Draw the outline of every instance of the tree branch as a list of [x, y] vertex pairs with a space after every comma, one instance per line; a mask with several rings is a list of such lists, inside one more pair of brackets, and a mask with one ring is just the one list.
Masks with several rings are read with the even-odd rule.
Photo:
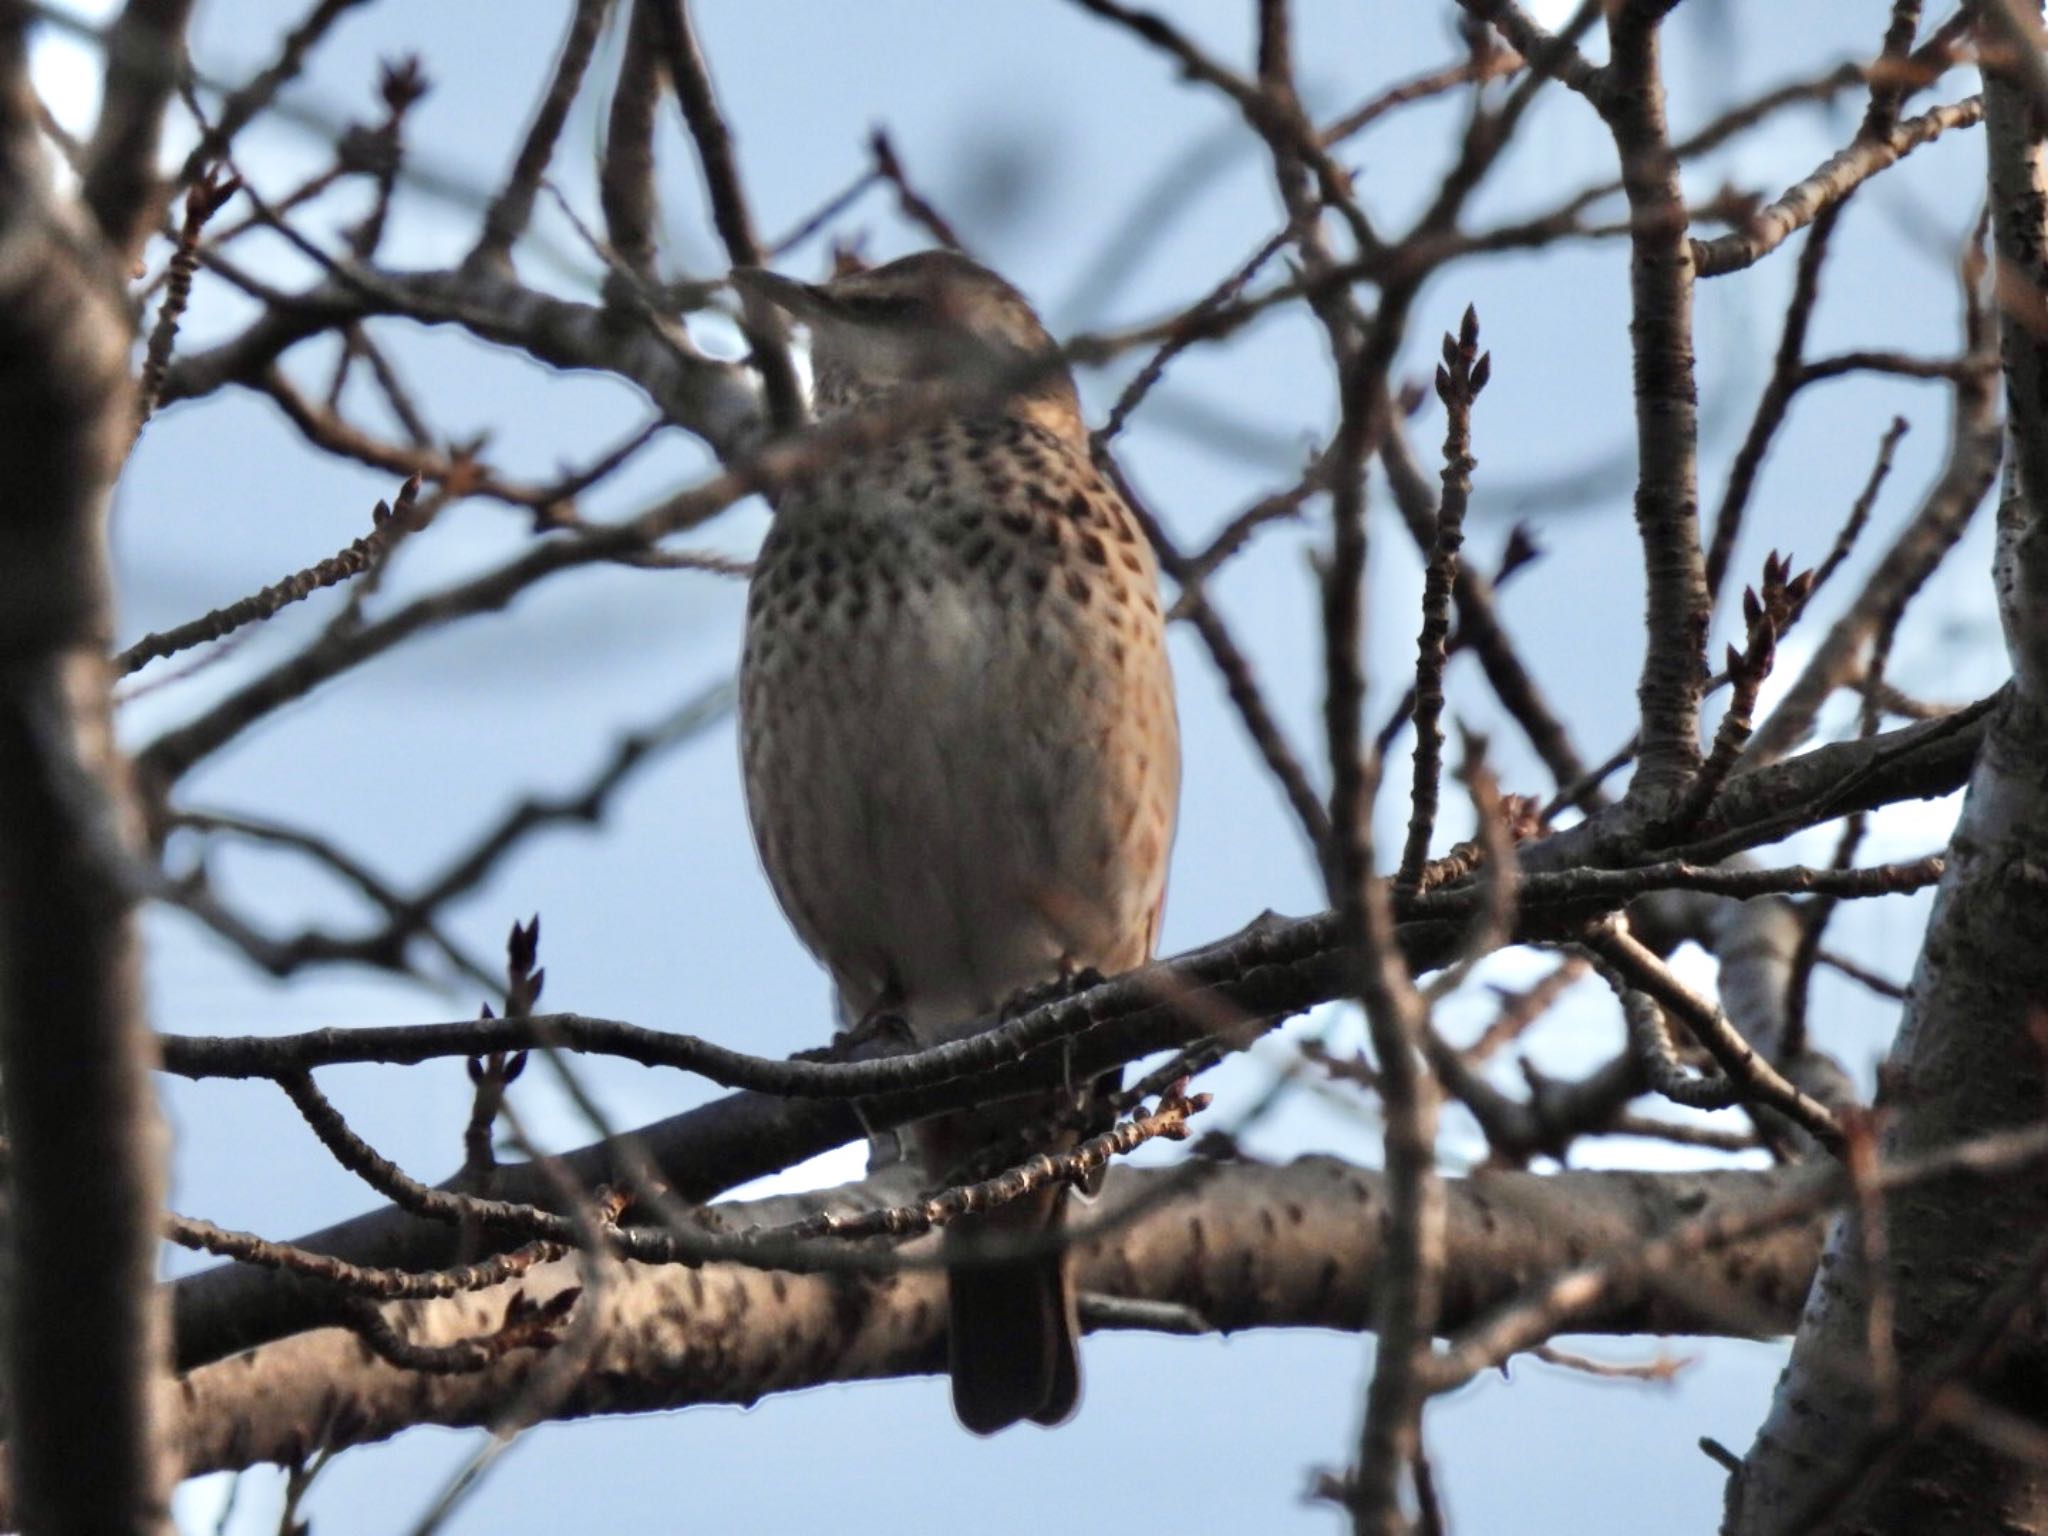
[[511, 249], [528, 224], [538, 190], [610, 10], [611, 0], [578, 0], [551, 82], [543, 97], [505, 185], [491, 203], [479, 239], [466, 261], [469, 265], [508, 266]]
[[[1089, 1294], [1166, 1304], [1209, 1329], [1368, 1326], [1384, 1251], [1384, 1179], [1325, 1157], [1278, 1167], [1236, 1162], [1172, 1170], [1112, 1169], [1103, 1199], [1078, 1234], [1077, 1283]], [[644, 1411], [704, 1402], [741, 1402], [818, 1383], [931, 1372], [943, 1366], [941, 1275], [927, 1266], [865, 1281], [709, 1266], [697, 1269], [624, 1265], [596, 1299], [595, 1353], [579, 1367], [557, 1416]], [[190, 1374], [182, 1385], [181, 1441], [195, 1472], [385, 1438], [417, 1423], [484, 1423], [516, 1379], [516, 1364], [469, 1376], [420, 1378], [365, 1359], [349, 1334], [323, 1330]], [[1443, 1326], [1461, 1328], [1514, 1295], [1515, 1277], [1567, 1267], [1575, 1256], [1622, 1256], [1687, 1221], [1744, 1210], [1768, 1201], [1798, 1176], [1796, 1173], [1480, 1175], [1447, 1183]], [[1809, 1219], [1723, 1251], [1714, 1270], [1766, 1330], [1788, 1327], [1815, 1256], [1818, 1226]], [[1726, 1327], [1725, 1317], [1695, 1311], [1683, 1293], [1623, 1283], [1571, 1324], [1578, 1331], [1679, 1332]], [[391, 1309], [417, 1343], [437, 1343], [491, 1332], [504, 1310], [503, 1290], [434, 1305]], [[808, 1199], [718, 1208], [731, 1226], [778, 1225], [802, 1215]], [[520, 1287], [537, 1300], [576, 1280], [568, 1264], [533, 1270]], [[856, 1212], [901, 1196], [900, 1185], [833, 1193], [833, 1208]]]
[[155, 164], [164, 113], [184, 63], [184, 36], [193, 0], [130, 0], [109, 33], [106, 46], [107, 61], [100, 114], [86, 158], [81, 198], [117, 259], [132, 259], [156, 222], [159, 183]]
[[1983, 118], [1983, 99], [1971, 97], [1896, 124], [1880, 136], [1859, 139], [1790, 188], [1740, 228], [1715, 239], [1693, 242], [1693, 259], [1698, 277], [1720, 276], [1752, 266], [1817, 217], [1823, 210], [1840, 202], [1865, 181], [1950, 130], [1974, 125]]
[[1625, 4], [1613, 12], [1610, 24], [1612, 53], [1602, 110], [1614, 137], [1631, 218], [1631, 326], [1638, 462], [1635, 510], [1647, 584], [1646, 649], [1638, 695], [1641, 717], [1637, 770], [1629, 798], [1655, 812], [1661, 801], [1680, 793], [1699, 768], [1698, 715], [1707, 675], [1705, 648], [1710, 611], [1698, 525], [1697, 474], [1697, 408], [1692, 329], [1693, 255], [1687, 238], [1685, 205], [1666, 125], [1657, 21]]
[[[657, 35], [687, 130], [695, 144], [716, 228], [734, 267], [762, 265], [765, 258], [755, 232], [733, 150], [732, 134], [718, 106], [708, 67], [687, 0], [651, 0]], [[770, 425], [786, 429], [801, 421], [801, 394], [782, 321], [772, 307], [745, 295], [747, 307], [746, 335], [763, 382]]]
[[[35, 1530], [137, 1533], [167, 1530], [169, 1473], [158, 1433], [156, 1379], [163, 1356], [163, 1309], [153, 1276], [163, 1143], [149, 1079], [152, 1043], [144, 1017], [128, 870], [136, 821], [112, 735], [106, 647], [111, 624], [103, 538], [109, 492], [134, 422], [127, 354], [132, 337], [120, 278], [127, 255], [87, 233], [76, 209], [56, 207], [47, 186], [26, 75], [23, 11], [10, 6], [0, 18], [0, 436], [11, 501], [0, 526], [0, 936], [0, 1092], [12, 1145], [5, 1311], [5, 1379], [21, 1519]], [[102, 228], [125, 240], [155, 142], [155, 95], [128, 53], [110, 81], [96, 180]], [[131, 5], [122, 34], [177, 24], [181, 9]]]

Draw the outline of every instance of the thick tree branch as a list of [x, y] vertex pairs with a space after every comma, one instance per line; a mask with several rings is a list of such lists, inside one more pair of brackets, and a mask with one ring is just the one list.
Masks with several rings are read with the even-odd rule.
[[[111, 625], [103, 541], [107, 499], [134, 420], [127, 354], [132, 335], [119, 280], [126, 254], [101, 242], [47, 187], [25, 72], [22, 12], [10, 6], [0, 18], [0, 447], [10, 491], [0, 530], [0, 1092], [12, 1146], [6, 1280], [5, 1377], [21, 1518], [37, 1531], [139, 1533], [166, 1529], [169, 1478], [155, 1422], [164, 1322], [153, 1274], [163, 1146], [149, 1078], [153, 1047], [144, 1019], [127, 868], [136, 823], [111, 731], [106, 645]], [[109, 84], [98, 213], [106, 229], [125, 238], [156, 136], [152, 93], [129, 56]], [[135, 5], [131, 24], [173, 27], [179, 9]]]
[[1698, 713], [1706, 682], [1705, 647], [1710, 611], [1699, 532], [1697, 485], [1697, 409], [1692, 330], [1693, 255], [1687, 235], [1685, 205], [1666, 124], [1657, 21], [1641, 7], [1622, 5], [1611, 13], [1611, 62], [1601, 109], [1613, 133], [1631, 218], [1631, 334], [1638, 456], [1635, 510], [1647, 584], [1645, 657], [1638, 692], [1641, 717], [1637, 772], [1630, 791], [1631, 799], [1653, 813], [1684, 788], [1699, 768]]
[[[1321, 1157], [1279, 1167], [1234, 1162], [1176, 1170], [1113, 1169], [1102, 1201], [1079, 1226], [1078, 1283], [1091, 1294], [1172, 1305], [1208, 1329], [1369, 1326], [1384, 1252], [1382, 1176]], [[559, 1416], [642, 1411], [702, 1402], [741, 1402], [813, 1384], [930, 1372], [943, 1367], [941, 1277], [928, 1267], [870, 1278], [801, 1276], [712, 1265], [697, 1269], [624, 1265], [596, 1299], [595, 1353], [580, 1365]], [[421, 1378], [366, 1359], [351, 1334], [323, 1330], [187, 1376], [177, 1422], [194, 1470], [287, 1459], [317, 1446], [379, 1440], [417, 1423], [482, 1424], [534, 1363], [515, 1359], [473, 1376]], [[1515, 1295], [1516, 1278], [1630, 1253], [1660, 1233], [1767, 1202], [1799, 1175], [1779, 1173], [1480, 1175], [1447, 1183], [1442, 1325], [1461, 1328]], [[1818, 1225], [1809, 1218], [1714, 1255], [1711, 1286], [1743, 1298], [1751, 1328], [1787, 1327], [1815, 1257]], [[1624, 1282], [1570, 1323], [1576, 1331], [1720, 1332], [1726, 1314], [1696, 1309], [1684, 1291]], [[504, 1290], [429, 1306], [386, 1311], [412, 1341], [431, 1345], [490, 1332], [504, 1312]], [[807, 1200], [718, 1208], [727, 1226], [778, 1225], [802, 1214]], [[538, 1300], [576, 1280], [568, 1264], [534, 1270], [519, 1286]], [[887, 1185], [835, 1195], [835, 1207], [856, 1210], [902, 1196]]]
[[81, 197], [112, 251], [123, 261], [137, 253], [155, 221], [160, 185], [155, 163], [164, 112], [184, 64], [184, 34], [194, 0], [130, 0], [108, 35], [102, 105], [86, 160]]
[[633, 0], [626, 42], [609, 111], [600, 179], [600, 197], [608, 242], [613, 255], [628, 273], [641, 280], [653, 279], [658, 218], [653, 139], [660, 92], [659, 37], [651, 0]]
[[486, 341], [519, 350], [555, 368], [609, 372], [640, 388], [674, 423], [696, 434], [722, 454], [750, 439], [759, 425], [759, 399], [743, 368], [692, 354], [643, 327], [620, 327], [612, 310], [548, 296], [491, 270], [398, 272], [343, 265], [338, 276], [302, 295], [283, 296], [246, 330], [224, 344], [174, 360], [166, 374], [163, 404], [200, 397], [233, 383], [256, 387], [281, 354], [304, 340], [367, 318], [388, 314], [428, 325], [455, 324]]

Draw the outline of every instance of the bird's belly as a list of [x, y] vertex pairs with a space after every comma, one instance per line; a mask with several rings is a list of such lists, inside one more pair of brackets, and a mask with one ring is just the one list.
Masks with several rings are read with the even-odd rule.
[[1046, 625], [1042, 615], [991, 606], [983, 594], [943, 581], [902, 601], [875, 601], [856, 616], [830, 609], [808, 633], [780, 634], [764, 656], [759, 633], [749, 633], [744, 751], [757, 839], [774, 885], [801, 935], [832, 971], [851, 1013], [878, 1006], [902, 1010], [920, 1038], [935, 1039], [983, 1019], [1018, 990], [1082, 965], [1114, 970], [1141, 961], [1156, 883], [1148, 871], [1134, 882], [1125, 847], [1136, 811], [1130, 734], [1119, 707], [1116, 678], [1080, 639]]

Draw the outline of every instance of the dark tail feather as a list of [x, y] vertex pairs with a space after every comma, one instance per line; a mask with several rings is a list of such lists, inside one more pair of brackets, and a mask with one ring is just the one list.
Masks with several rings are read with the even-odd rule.
[[[1026, 1418], [1050, 1427], [1072, 1415], [1079, 1397], [1077, 1318], [1063, 1254], [1058, 1252], [993, 1263], [965, 1262], [949, 1266], [949, 1348], [954, 1408], [963, 1425], [977, 1434], [991, 1434]], [[961, 1246], [993, 1236], [1049, 1233], [1059, 1224], [1065, 1190], [1056, 1187], [950, 1227], [948, 1239]]]

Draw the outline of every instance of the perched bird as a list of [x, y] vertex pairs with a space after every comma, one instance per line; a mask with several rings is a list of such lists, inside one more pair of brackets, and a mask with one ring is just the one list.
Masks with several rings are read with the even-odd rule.
[[[847, 1020], [900, 1019], [921, 1046], [983, 1028], [1018, 998], [1093, 970], [1113, 975], [1149, 960], [1157, 936], [1179, 792], [1178, 731], [1152, 553], [1128, 506], [1094, 469], [1073, 382], [1029, 303], [1004, 280], [957, 253], [934, 250], [815, 286], [749, 268], [735, 282], [810, 328], [814, 408], [824, 418], [916, 395], [926, 406], [909, 432], [817, 471], [783, 492], [751, 581], [740, 704], [744, 780], [754, 837], [779, 902], [801, 939], [831, 972]], [[1079, 1390], [1075, 1301], [1056, 1236], [1065, 1192], [1057, 1187], [948, 1227], [950, 1368], [956, 1412], [968, 1429], [987, 1434], [1025, 1418], [1054, 1425], [1072, 1414]], [[911, 1135], [929, 1182], [946, 1186], [1076, 1139], [1076, 1095], [1053, 1095], [933, 1118]]]

